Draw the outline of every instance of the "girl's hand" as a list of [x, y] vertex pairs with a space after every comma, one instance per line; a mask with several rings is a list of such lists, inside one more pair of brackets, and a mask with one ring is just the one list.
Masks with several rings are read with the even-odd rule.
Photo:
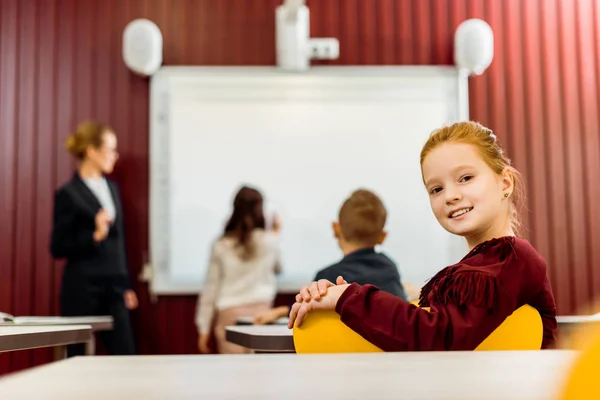
[[289, 310], [287, 306], [281, 306], [264, 312], [259, 314], [254, 317], [254, 325], [262, 325], [269, 324], [274, 322], [278, 319], [286, 316]]
[[299, 293], [296, 297], [296, 302], [308, 301], [313, 300], [318, 300], [327, 293], [327, 289], [332, 286], [339, 285], [343, 285], [347, 283], [342, 276], [338, 276], [336, 280], [336, 285], [326, 279], [322, 279], [316, 282], [313, 282], [307, 286], [302, 288]]
[[311, 283], [308, 287], [303, 288], [300, 293], [296, 297], [296, 303], [292, 306], [289, 317], [288, 329], [292, 329], [295, 325], [299, 327], [308, 313], [314, 310], [334, 310], [339, 299], [349, 285], [344, 281], [342, 277], [338, 277], [336, 281], [337, 285], [325, 280]]

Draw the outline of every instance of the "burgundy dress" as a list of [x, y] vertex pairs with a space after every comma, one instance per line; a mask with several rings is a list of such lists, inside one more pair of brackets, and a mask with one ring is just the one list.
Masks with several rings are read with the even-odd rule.
[[486, 338], [514, 311], [526, 303], [539, 310], [543, 323], [543, 339], [542, 348], [552, 348], [555, 342], [556, 320], [556, 306], [547, 274], [545, 261], [526, 239], [514, 237], [502, 237], [482, 243], [474, 248], [458, 263], [444, 269], [434, 276], [421, 290], [420, 307], [431, 307], [429, 312], [369, 285], [360, 286], [354, 283], [348, 287], [337, 302], [336, 309], [344, 323], [372, 343], [385, 351], [473, 350]]

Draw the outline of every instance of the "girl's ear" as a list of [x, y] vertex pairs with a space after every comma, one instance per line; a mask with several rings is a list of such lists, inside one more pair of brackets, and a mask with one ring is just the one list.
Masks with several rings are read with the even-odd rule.
[[508, 194], [507, 198], [509, 196], [513, 193], [514, 189], [514, 175], [511, 167], [506, 167], [503, 171], [501, 177], [501, 179], [502, 191], [504, 195]]

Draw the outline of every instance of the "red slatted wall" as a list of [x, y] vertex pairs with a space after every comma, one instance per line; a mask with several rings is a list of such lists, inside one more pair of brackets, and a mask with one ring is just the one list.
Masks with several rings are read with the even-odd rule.
[[[63, 149], [63, 140], [78, 120], [91, 117], [107, 121], [118, 131], [122, 157], [115, 175], [121, 185], [124, 198], [132, 274], [137, 274], [147, 253], [148, 199], [148, 81], [129, 74], [121, 59], [121, 36], [126, 22], [142, 16], [157, 22], [164, 36], [164, 64], [169, 65], [274, 65], [274, 10], [280, 0], [2, 0], [0, 8], [0, 310], [23, 315], [56, 313], [59, 265], [52, 262], [48, 250], [53, 189], [70, 177], [74, 165]], [[600, 289], [600, 184], [600, 135], [598, 118], [600, 89], [600, 2], [590, 0], [309, 0], [312, 36], [334, 36], [340, 39], [341, 57], [332, 64], [451, 64], [453, 32], [460, 22], [471, 16], [488, 20], [495, 33], [495, 59], [487, 73], [471, 80], [471, 116], [494, 129], [527, 180], [529, 213], [525, 217], [530, 229], [528, 236], [546, 258], [561, 314], [580, 311]], [[194, 296], [161, 298], [156, 305], [149, 302], [144, 285], [138, 285], [142, 305], [135, 315], [138, 342], [142, 353], [195, 353]], [[49, 351], [42, 350], [0, 356], [0, 373], [49, 360]]]

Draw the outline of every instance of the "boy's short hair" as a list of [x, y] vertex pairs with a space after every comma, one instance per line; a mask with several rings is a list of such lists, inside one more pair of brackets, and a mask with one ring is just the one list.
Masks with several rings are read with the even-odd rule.
[[353, 192], [349, 198], [344, 202], [339, 212], [339, 223], [342, 236], [346, 241], [359, 243], [370, 246], [374, 246], [378, 244], [384, 231], [387, 216], [387, 212], [383, 203], [379, 197], [371, 191], [364, 189], [360, 189]]

